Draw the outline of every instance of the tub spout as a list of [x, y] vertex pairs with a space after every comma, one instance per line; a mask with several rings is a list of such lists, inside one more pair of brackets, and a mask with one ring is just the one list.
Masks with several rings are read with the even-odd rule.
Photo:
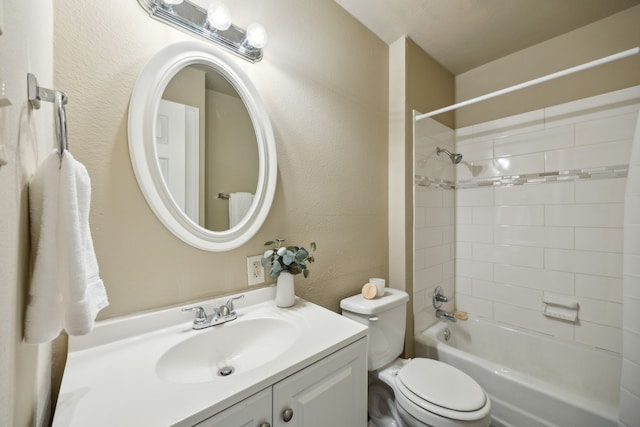
[[451, 313], [440, 309], [437, 309], [436, 312], [436, 317], [439, 318], [443, 318], [453, 322], [456, 322], [456, 320], [455, 316]]

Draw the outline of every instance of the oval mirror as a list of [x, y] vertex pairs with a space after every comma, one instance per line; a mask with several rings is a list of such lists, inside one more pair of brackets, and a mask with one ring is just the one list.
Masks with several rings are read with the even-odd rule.
[[143, 69], [134, 87], [129, 108], [129, 150], [136, 178], [145, 198], [155, 214], [172, 233], [187, 243], [204, 250], [223, 251], [239, 247], [251, 238], [263, 224], [270, 209], [276, 187], [277, 165], [275, 142], [269, 117], [256, 89], [242, 69], [229, 58], [205, 44], [193, 40], [169, 45], [153, 56]]

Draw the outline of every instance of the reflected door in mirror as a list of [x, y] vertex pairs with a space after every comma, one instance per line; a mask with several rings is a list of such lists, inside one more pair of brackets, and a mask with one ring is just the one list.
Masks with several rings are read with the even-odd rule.
[[197, 108], [169, 101], [161, 100], [159, 105], [156, 126], [156, 150], [160, 169], [166, 184], [176, 204], [194, 223], [199, 223], [199, 210], [198, 189], [199, 183], [198, 172], [199, 156], [198, 119], [199, 113]]

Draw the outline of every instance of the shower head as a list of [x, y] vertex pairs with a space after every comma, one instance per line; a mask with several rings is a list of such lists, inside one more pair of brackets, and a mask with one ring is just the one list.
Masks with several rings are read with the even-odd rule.
[[441, 149], [440, 147], [437, 147], [436, 154], [439, 155], [442, 153], [444, 153], [449, 157], [453, 164], [457, 164], [461, 162], [463, 157], [462, 154], [458, 154], [452, 153], [449, 151], [445, 149]]

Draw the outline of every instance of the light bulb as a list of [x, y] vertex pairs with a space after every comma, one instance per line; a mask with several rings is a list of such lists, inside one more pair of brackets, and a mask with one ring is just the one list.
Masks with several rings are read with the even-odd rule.
[[215, 1], [208, 5], [207, 14], [207, 20], [209, 24], [214, 28], [218, 30], [224, 30], [228, 29], [231, 25], [231, 19], [230, 12], [227, 6], [223, 2]]
[[163, 3], [167, 5], [171, 5], [171, 6], [180, 4], [184, 1], [182, 0], [162, 0], [162, 4]]
[[247, 27], [246, 37], [248, 44], [258, 49], [260, 49], [266, 46], [268, 39], [266, 30], [261, 24], [257, 23], [252, 23]]

